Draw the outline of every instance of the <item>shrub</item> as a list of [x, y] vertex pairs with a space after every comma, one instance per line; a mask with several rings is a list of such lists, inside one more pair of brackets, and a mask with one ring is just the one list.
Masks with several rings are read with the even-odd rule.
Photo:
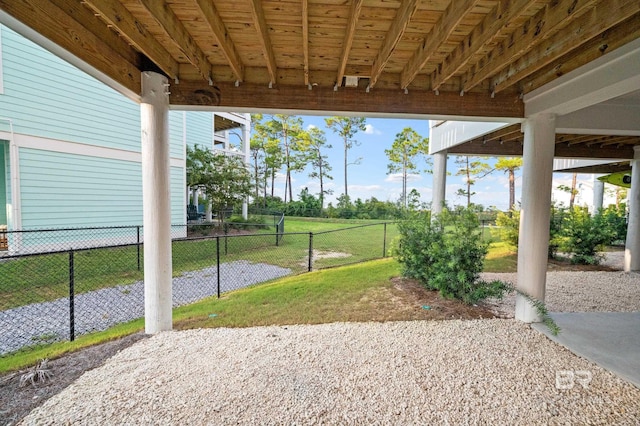
[[432, 223], [428, 215], [417, 213], [399, 224], [401, 238], [396, 251], [396, 257], [403, 266], [403, 275], [417, 279], [430, 289], [439, 291], [443, 297], [459, 299], [471, 305], [487, 297], [501, 297], [508, 285], [500, 281], [485, 282], [479, 279], [479, 275], [482, 270], [484, 259], [488, 250], [488, 244], [483, 242], [477, 217], [472, 211], [465, 210], [452, 214], [445, 209]]
[[596, 253], [603, 245], [611, 243], [615, 237], [615, 232], [607, 223], [603, 214], [600, 212], [593, 216], [588, 211], [586, 208], [578, 207], [574, 207], [570, 212], [564, 221], [560, 234], [561, 238], [561, 249], [572, 254], [572, 263], [583, 264], [598, 264], [602, 257]]
[[507, 213], [499, 212], [496, 218], [496, 224], [499, 228], [491, 231], [508, 245], [517, 249], [518, 245], [520, 215], [520, 211], [513, 209]]
[[620, 242], [624, 243], [626, 239], [627, 231], [626, 204], [620, 204], [619, 206], [611, 205], [601, 211], [603, 218], [603, 220], [607, 227], [612, 231], [613, 237], [611, 243], [616, 242]]
[[467, 209], [452, 214], [446, 209], [432, 222], [428, 213], [414, 213], [398, 224], [400, 236], [399, 241], [394, 248], [394, 255], [401, 264], [403, 276], [416, 279], [428, 288], [439, 291], [442, 296], [448, 298], [455, 298], [470, 305], [489, 297], [502, 298], [505, 293], [516, 292], [526, 298], [536, 309], [542, 320], [555, 335], [560, 330], [548, 314], [544, 303], [515, 288], [512, 284], [497, 280], [489, 282], [480, 280], [484, 259], [488, 251], [488, 243], [483, 242], [478, 219], [475, 213]]

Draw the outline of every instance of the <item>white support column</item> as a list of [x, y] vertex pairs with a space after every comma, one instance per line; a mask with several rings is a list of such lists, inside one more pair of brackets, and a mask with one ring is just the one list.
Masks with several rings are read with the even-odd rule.
[[[517, 275], [517, 287], [530, 296], [544, 302], [545, 293], [548, 250], [554, 150], [555, 146], [555, 114], [540, 114], [529, 119], [523, 123], [524, 134], [522, 204], [520, 216]], [[517, 295], [515, 318], [528, 323], [539, 322], [540, 318], [535, 309], [524, 297]]]
[[447, 152], [447, 150], [435, 153], [434, 154], [433, 184], [432, 203], [431, 207], [432, 215], [434, 216], [441, 213], [446, 195], [446, 182]]
[[141, 121], [142, 163], [144, 247], [145, 333], [152, 334], [172, 329], [172, 268], [171, 245], [170, 176], [169, 138], [168, 125], [168, 111], [169, 103], [167, 78], [155, 72], [142, 72]]
[[603, 208], [604, 190], [604, 182], [599, 180], [597, 175], [594, 174], [593, 185], [593, 215], [597, 214], [599, 210]]
[[[244, 161], [248, 169], [250, 161], [250, 118], [248, 123], [242, 126], [243, 132], [243, 143]], [[242, 215], [244, 220], [248, 220], [248, 198], [242, 203]]]
[[640, 146], [634, 146], [634, 158], [631, 162], [632, 169], [631, 178], [631, 186], [628, 192], [629, 214], [627, 235], [625, 248], [624, 271], [628, 272], [640, 270]]

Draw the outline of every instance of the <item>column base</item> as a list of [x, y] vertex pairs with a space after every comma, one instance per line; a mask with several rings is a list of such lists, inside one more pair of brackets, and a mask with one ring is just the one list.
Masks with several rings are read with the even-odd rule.
[[520, 321], [527, 323], [535, 323], [542, 322], [542, 319], [535, 308], [530, 301], [520, 294], [516, 294], [515, 318]]

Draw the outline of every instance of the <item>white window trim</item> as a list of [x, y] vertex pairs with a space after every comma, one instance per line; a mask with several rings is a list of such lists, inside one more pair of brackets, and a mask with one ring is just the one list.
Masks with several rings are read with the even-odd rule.
[[4, 94], [3, 77], [3, 71], [2, 50], [2, 25], [0, 25], [0, 95]]

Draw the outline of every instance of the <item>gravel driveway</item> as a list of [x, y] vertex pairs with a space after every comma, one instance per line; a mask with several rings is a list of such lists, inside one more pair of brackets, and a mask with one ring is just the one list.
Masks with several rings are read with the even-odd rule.
[[[27, 305], [0, 312], [0, 355], [36, 343], [69, 339], [69, 298], [61, 298], [53, 301]], [[75, 295], [75, 335], [84, 334], [90, 332], [104, 330], [117, 324], [127, 322], [144, 316], [144, 284], [142, 280], [132, 284], [113, 287]], [[235, 261], [221, 264], [220, 269], [221, 292], [238, 289], [262, 282], [289, 275], [292, 270], [272, 265], [242, 261]], [[187, 272], [172, 279], [173, 307], [185, 305], [216, 294], [217, 268], [213, 267]]]
[[[137, 424], [152, 425], [185, 424], [199, 425], [210, 424], [491, 424], [602, 424], [637, 425], [640, 418], [640, 390], [597, 366], [572, 354], [523, 323], [507, 319], [425, 322], [339, 323], [311, 326], [261, 327], [242, 329], [212, 329], [162, 333], [137, 343], [113, 357], [103, 366], [87, 372], [67, 388], [30, 413], [21, 424]], [[567, 371], [575, 372], [580, 381], [566, 381]]]

